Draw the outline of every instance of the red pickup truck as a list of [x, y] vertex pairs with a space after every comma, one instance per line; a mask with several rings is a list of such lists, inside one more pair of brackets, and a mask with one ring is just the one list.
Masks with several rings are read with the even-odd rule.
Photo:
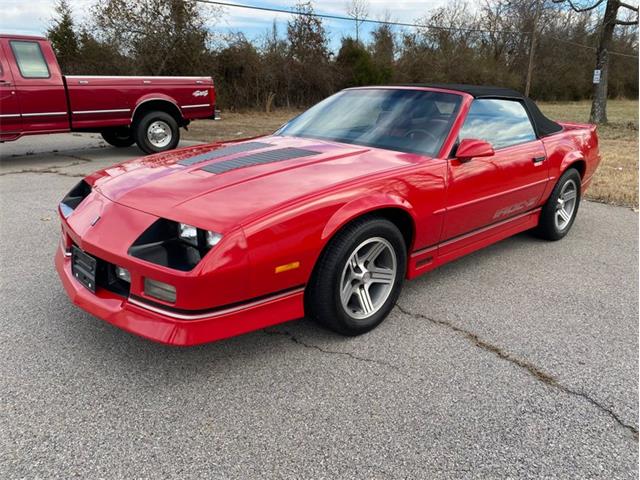
[[212, 77], [72, 76], [63, 76], [50, 42], [42, 37], [15, 35], [0, 35], [0, 142], [15, 140], [26, 135], [75, 131], [100, 133], [108, 143], [117, 147], [126, 147], [136, 143], [146, 154], [174, 149], [179, 141], [181, 127], [185, 127], [194, 119], [215, 118], [215, 93]]

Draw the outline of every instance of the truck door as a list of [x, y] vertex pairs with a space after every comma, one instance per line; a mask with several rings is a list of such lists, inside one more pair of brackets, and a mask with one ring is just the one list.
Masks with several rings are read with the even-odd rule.
[[13, 139], [20, 135], [21, 129], [21, 118], [18, 100], [13, 79], [5, 53], [0, 44], [0, 140], [8, 140]]
[[70, 127], [67, 108], [66, 93], [61, 73], [52, 49], [46, 41], [42, 41], [27, 39], [10, 39], [4, 46], [10, 63], [22, 116], [22, 133], [39, 132], [55, 132], [68, 131]]

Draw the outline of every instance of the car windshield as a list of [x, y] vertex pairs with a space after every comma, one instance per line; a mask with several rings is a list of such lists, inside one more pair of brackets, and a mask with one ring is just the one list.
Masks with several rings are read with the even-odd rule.
[[433, 156], [437, 155], [457, 115], [461, 100], [460, 95], [421, 90], [399, 89], [354, 89], [341, 91], [319, 103], [281, 127], [275, 134], [280, 135], [320, 139]]

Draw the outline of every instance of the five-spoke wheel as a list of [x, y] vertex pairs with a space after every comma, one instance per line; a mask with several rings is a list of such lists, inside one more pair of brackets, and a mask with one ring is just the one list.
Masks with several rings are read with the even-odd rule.
[[344, 266], [340, 286], [342, 306], [349, 315], [356, 319], [364, 319], [376, 313], [384, 304], [392, 290], [397, 272], [397, 261], [395, 252], [391, 244], [383, 238], [375, 237], [364, 241], [355, 249]]
[[550, 240], [558, 240], [564, 237], [570, 229], [575, 219], [579, 207], [581, 190], [580, 192], [581, 178], [579, 172], [573, 168], [569, 168], [563, 174], [558, 181], [542, 209], [539, 224], [535, 231], [541, 237]]
[[568, 179], [562, 186], [560, 193], [557, 199], [555, 220], [558, 230], [564, 230], [572, 220], [574, 211], [576, 207], [578, 189], [576, 184], [573, 179]]
[[354, 221], [338, 232], [328, 245], [318, 262], [306, 290], [305, 299], [306, 312], [317, 321], [342, 334], [355, 335], [367, 332], [382, 322], [394, 306], [400, 291], [406, 272], [406, 243], [405, 239], [395, 224], [384, 218], [369, 216]]

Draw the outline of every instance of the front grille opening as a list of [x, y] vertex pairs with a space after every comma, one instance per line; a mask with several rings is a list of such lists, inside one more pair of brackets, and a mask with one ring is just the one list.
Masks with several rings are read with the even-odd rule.
[[98, 263], [96, 275], [96, 285], [121, 296], [128, 297], [130, 292], [130, 283], [123, 280], [116, 276], [115, 269], [115, 265], [100, 259], [98, 259]]

